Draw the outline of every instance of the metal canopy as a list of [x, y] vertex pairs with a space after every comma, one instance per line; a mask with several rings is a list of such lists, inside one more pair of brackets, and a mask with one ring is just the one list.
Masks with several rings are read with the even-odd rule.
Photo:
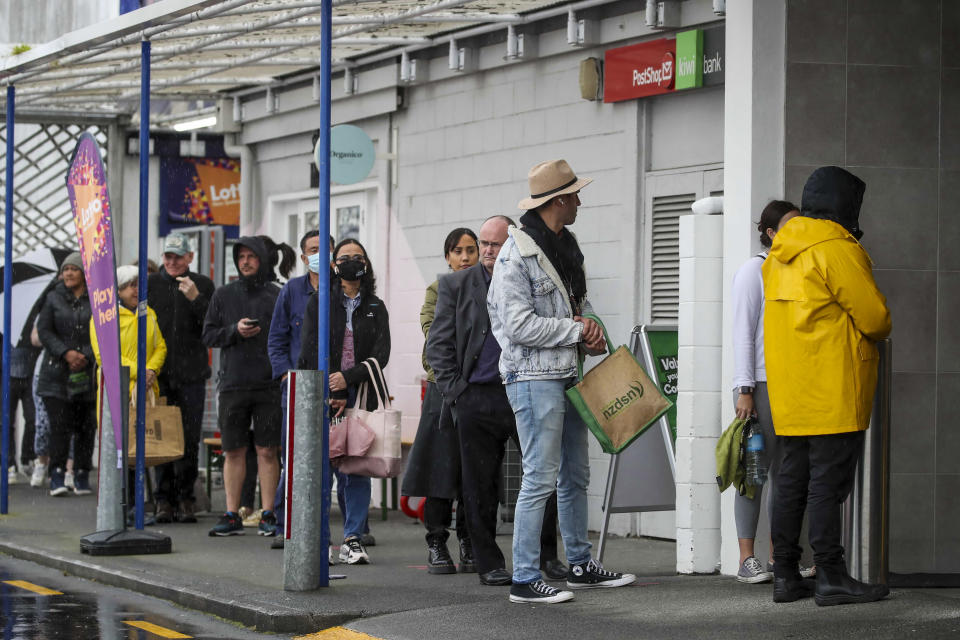
[[[154, 100], [190, 100], [222, 98], [242, 89], [269, 86], [282, 79], [316, 69], [320, 59], [321, 25], [319, 0], [168, 0], [71, 33], [19, 55], [0, 56], [0, 81], [17, 86], [17, 108], [35, 114], [64, 112], [112, 115], [133, 114], [139, 101], [141, 38], [153, 43], [151, 91]], [[407, 50], [426, 48], [450, 40], [450, 35], [471, 27], [522, 24], [549, 7], [559, 14], [569, 2], [554, 0], [446, 0], [431, 2], [411, 0], [333, 0], [332, 41], [333, 68], [351, 67], [376, 53], [376, 60]], [[602, 4], [596, 1], [572, 3], [576, 6]]]

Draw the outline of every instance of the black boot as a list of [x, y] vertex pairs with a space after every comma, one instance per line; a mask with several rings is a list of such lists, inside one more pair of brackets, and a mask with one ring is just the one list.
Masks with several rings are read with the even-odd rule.
[[469, 538], [464, 538], [459, 541], [460, 559], [459, 569], [460, 573], [476, 573], [476, 569], [473, 555], [472, 544]]
[[889, 593], [889, 588], [885, 585], [880, 584], [874, 585], [861, 582], [851, 578], [844, 566], [823, 566], [817, 565], [817, 571], [815, 597], [816, 605], [825, 606], [873, 602], [885, 598]]
[[789, 578], [774, 578], [774, 585], [773, 602], [780, 603], [792, 602], [804, 598], [808, 598], [815, 594], [815, 582], [811, 579], [803, 579], [798, 572], [795, 577]]
[[428, 543], [428, 572], [431, 574], [455, 574], [457, 570], [450, 555], [445, 542], [437, 540]]

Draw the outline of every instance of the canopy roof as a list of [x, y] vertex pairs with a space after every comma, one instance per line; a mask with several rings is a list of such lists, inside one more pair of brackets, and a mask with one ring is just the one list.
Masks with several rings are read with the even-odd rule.
[[[17, 113], [80, 113], [113, 116], [134, 113], [138, 104], [140, 81], [140, 42], [143, 37], [152, 40], [151, 91], [154, 100], [211, 100], [251, 87], [267, 87], [281, 79], [316, 69], [320, 55], [320, 0], [167, 0], [74, 32], [20, 54], [0, 57], [0, 80], [16, 86]], [[554, 0], [334, 0], [332, 55], [335, 68], [349, 67], [444, 43], [454, 35], [525, 22], [567, 12], [568, 8], [605, 4], [597, 0], [573, 3]]]

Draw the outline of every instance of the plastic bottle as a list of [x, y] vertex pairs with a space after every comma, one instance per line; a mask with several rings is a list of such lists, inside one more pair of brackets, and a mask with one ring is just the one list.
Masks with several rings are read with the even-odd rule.
[[745, 428], [747, 431], [745, 435], [746, 442], [745, 451], [745, 459], [746, 483], [755, 486], [762, 486], [765, 482], [767, 474], [767, 467], [763, 457], [764, 447], [764, 440], [762, 431], [755, 419], [751, 419]]

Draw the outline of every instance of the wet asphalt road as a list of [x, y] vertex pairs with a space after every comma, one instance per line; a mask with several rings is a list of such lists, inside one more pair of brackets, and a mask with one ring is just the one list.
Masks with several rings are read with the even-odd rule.
[[[66, 576], [59, 572], [13, 558], [0, 556], [0, 627], [3, 640], [155, 640], [159, 638], [195, 638], [209, 640], [241, 640], [263, 638], [264, 634], [253, 632], [213, 617], [175, 606], [167, 602], [78, 578]], [[30, 590], [37, 588], [61, 593], [43, 594]], [[273, 638], [284, 638], [289, 636], [269, 635]]]

